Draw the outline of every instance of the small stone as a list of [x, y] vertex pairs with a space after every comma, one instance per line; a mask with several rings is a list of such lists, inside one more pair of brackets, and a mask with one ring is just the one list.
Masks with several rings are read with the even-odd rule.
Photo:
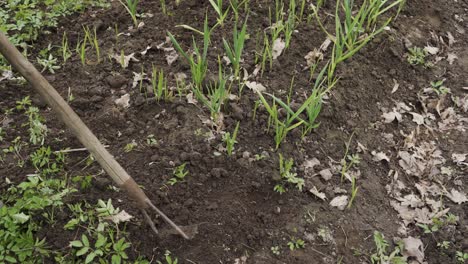
[[159, 160], [159, 155], [155, 154], [156, 155], [152, 155], [150, 158], [152, 162], [155, 162]]
[[103, 101], [104, 98], [101, 96], [95, 95], [91, 97], [90, 101], [94, 103], [100, 102]]
[[242, 120], [244, 117], [244, 112], [242, 108], [240, 107], [235, 103], [230, 103], [231, 108], [232, 112], [232, 117], [237, 120]]

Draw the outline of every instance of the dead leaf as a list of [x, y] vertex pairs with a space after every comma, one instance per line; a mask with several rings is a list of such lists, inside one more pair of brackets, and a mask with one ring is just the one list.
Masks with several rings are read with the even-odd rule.
[[341, 195], [343, 196], [338, 196], [332, 199], [330, 203], [330, 204], [332, 207], [336, 207], [340, 210], [344, 210], [348, 203], [348, 196], [346, 195]]
[[319, 61], [323, 59], [323, 53], [317, 50], [317, 49], [313, 49], [315, 50], [309, 52], [304, 58], [306, 59], [307, 65], [309, 67], [313, 65]]
[[119, 98], [114, 101], [117, 106], [119, 106], [123, 108], [127, 108], [131, 105], [129, 103], [130, 99], [130, 95], [128, 94], [129, 93], [125, 94]]
[[273, 59], [277, 59], [281, 54], [283, 51], [285, 47], [285, 42], [281, 38], [277, 38], [274, 42], [272, 48], [272, 57]]
[[467, 202], [468, 200], [467, 196], [465, 194], [458, 191], [454, 189], [453, 188], [449, 194], [448, 191], [445, 195], [451, 200], [455, 203], [460, 204]]
[[410, 236], [410, 237], [403, 239], [404, 248], [403, 252], [403, 256], [407, 258], [411, 257], [416, 259], [419, 263], [423, 263], [425, 255], [424, 254], [424, 247], [423, 243], [420, 239], [416, 238]]
[[392, 112], [383, 113], [382, 116], [384, 118], [384, 122], [386, 123], [390, 123], [394, 121], [395, 119], [399, 122], [401, 122], [402, 118], [402, 115], [398, 112], [397, 112], [395, 108], [394, 108]]
[[417, 208], [422, 207], [426, 204], [421, 200], [421, 198], [414, 194], [409, 194], [402, 197], [397, 197], [397, 200], [400, 201], [402, 206], [409, 206], [413, 208]]
[[186, 95], [187, 103], [196, 105], [197, 104], [197, 100], [194, 97], [194, 96], [193, 92], [191, 92]]
[[246, 83], [245, 83], [247, 87], [255, 92], [258, 92], [262, 93], [266, 91], [266, 87], [264, 86], [260, 83], [247, 81]]
[[179, 56], [178, 53], [173, 49], [170, 51], [165, 55], [166, 61], [167, 62], [169, 66], [178, 59]]
[[413, 116], [413, 120], [412, 121], [419, 125], [423, 125], [424, 123], [424, 116], [423, 116], [420, 114], [414, 112], [410, 112], [410, 114]]
[[118, 213], [117, 214], [105, 217], [104, 219], [109, 220], [115, 223], [116, 224], [118, 224], [122, 222], [127, 222], [133, 217], [124, 210], [123, 210]]
[[139, 53], [143, 56], [146, 55], [146, 54], [148, 51], [149, 50], [153, 47], [150, 46], [147, 46], [144, 51], [143, 51]]
[[399, 87], [399, 82], [398, 84], [397, 80], [393, 79], [394, 83], [394, 84], [393, 88], [391, 92], [392, 94], [396, 92], [397, 91]]
[[390, 162], [390, 158], [383, 152], [379, 152], [377, 153], [376, 151], [372, 151], [371, 153], [373, 156], [372, 160], [376, 162], [381, 162], [379, 161], [386, 160], [388, 162]]
[[424, 50], [430, 54], [432, 55], [436, 55], [439, 51], [439, 48], [428, 45], [425, 48], [424, 46]]
[[316, 196], [317, 197], [325, 201], [327, 198], [325, 194], [326, 193], [320, 192], [319, 192], [315, 186], [313, 188], [308, 191], [310, 192]]
[[468, 153], [461, 154], [453, 153], [452, 156], [452, 161], [457, 164], [461, 163], [465, 161], [468, 154]]
[[123, 68], [127, 68], [131, 60], [132, 61], [139, 62], [139, 60], [135, 58], [135, 53], [131, 53], [131, 54], [125, 56], [122, 52], [122, 54], [116, 54], [112, 55], [112, 59], [113, 57], [122, 67]]
[[452, 53], [448, 53], [447, 56], [447, 60], [451, 66], [454, 63], [455, 59], [458, 59], [458, 56], [456, 54]]
[[320, 49], [320, 50], [325, 51], [327, 50], [329, 46], [332, 42], [332, 40], [331, 39], [327, 37], [323, 43], [321, 44]]
[[146, 73], [142, 72], [143, 73], [139, 73], [133, 72], [134, 77], [133, 79], [132, 88], [134, 88], [142, 81], [146, 79]]
[[328, 167], [327, 169], [321, 170], [319, 173], [319, 174], [325, 181], [329, 181], [333, 176], [333, 175], [330, 169]]

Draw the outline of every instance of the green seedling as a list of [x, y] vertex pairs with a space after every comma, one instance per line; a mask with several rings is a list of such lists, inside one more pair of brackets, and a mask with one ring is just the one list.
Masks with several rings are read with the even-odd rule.
[[127, 153], [133, 151], [138, 145], [135, 140], [131, 140], [133, 141], [125, 145], [127, 146], [124, 147], [124, 151]]
[[171, 252], [168, 250], [166, 250], [164, 256], [165, 262], [158, 261], [155, 263], [160, 264], [178, 264], [178, 258], [174, 257], [171, 256]]
[[441, 80], [433, 82], [430, 83], [432, 88], [439, 96], [448, 94], [449, 92], [450, 94], [450, 89], [443, 85], [445, 81], [445, 79], [444, 79], [442, 80]]
[[147, 142], [148, 146], [154, 146], [158, 144], [158, 142], [154, 135], [155, 134], [151, 134], [147, 136]]
[[167, 84], [167, 80], [164, 75], [162, 68], [159, 72], [154, 66], [152, 68], [151, 83], [154, 95], [158, 103], [161, 99], [165, 101], [169, 101], [173, 100], [174, 97], [173, 92], [168, 89]]
[[64, 63], [71, 57], [72, 53], [70, 50], [68, 42], [68, 39], [65, 31], [63, 34], [62, 40], [62, 44], [61, 48], [62, 58]]
[[288, 242], [287, 245], [291, 251], [297, 250], [298, 249], [305, 248], [305, 241], [301, 240], [303, 239], [296, 238], [292, 238], [291, 241]]
[[134, 25], [136, 27], [138, 26], [137, 13], [137, 8], [139, 1], [140, 0], [127, 0], [124, 2], [123, 0], [119, 0], [120, 3], [122, 4], [129, 14], [130, 15]]
[[456, 258], [459, 263], [465, 263], [468, 259], [468, 252], [456, 251]]
[[432, 224], [427, 224], [417, 223], [416, 225], [422, 228], [425, 234], [430, 234], [434, 233], [438, 231], [442, 228], [448, 225], [454, 225], [457, 223], [458, 219], [456, 215], [452, 214], [449, 213], [442, 218], [439, 218], [435, 217], [431, 219]]
[[239, 142], [236, 141], [236, 140], [240, 122], [237, 122], [236, 126], [232, 135], [232, 137], [230, 133], [231, 132], [226, 132], [223, 136], [223, 141], [224, 141], [226, 145], [226, 149], [228, 156], [231, 156], [234, 148], [234, 145]]
[[407, 59], [408, 63], [412, 65], [426, 65], [426, 60], [425, 60], [428, 54], [427, 53], [424, 49], [417, 47], [412, 47], [408, 49]]
[[244, 6], [243, 8], [245, 12], [248, 12], [249, 9], [248, 6], [250, 0], [245, 0], [241, 1], [237, 0], [230, 0], [230, 5], [233, 11], [234, 15], [234, 21], [238, 21], [239, 19], [239, 9], [240, 9], [243, 4]]
[[213, 8], [217, 14], [218, 15], [217, 19], [217, 23], [221, 26], [225, 25], [224, 24], [224, 21], [227, 16], [229, 12], [230, 7], [223, 11], [223, 0], [209, 0], [210, 3]]
[[382, 23], [378, 24], [377, 18], [387, 12], [398, 6], [397, 16], [405, 0], [397, 0], [393, 1], [385, 0], [376, 0], [364, 1], [358, 9], [354, 11], [354, 2], [349, 0], [337, 0], [335, 14], [335, 35], [333, 35], [326, 30], [321, 21], [318, 14], [318, 9], [312, 5], [313, 11], [320, 27], [334, 43], [328, 77], [331, 84], [337, 65], [353, 56], [371, 40], [385, 29], [395, 17], [390, 17]]
[[282, 182], [276, 185], [275, 184], [274, 191], [275, 191], [281, 194], [285, 192], [286, 192], [285, 184], [288, 183], [292, 184], [298, 189], [299, 189], [301, 192], [304, 185], [305, 184], [304, 179], [298, 177], [296, 173], [292, 171], [293, 169], [294, 161], [291, 157], [289, 160], [285, 160], [280, 152], [279, 157], [279, 163], [281, 180]]
[[348, 209], [351, 208], [357, 194], [359, 187], [356, 186], [356, 179], [353, 175], [352, 179], [351, 184], [352, 182], [351, 197], [348, 203], [347, 207]]
[[168, 15], [167, 11], [166, 2], [165, 0], [160, 0], [161, 9], [163, 14]]
[[[175, 38], [170, 32], [167, 32], [168, 35], [175, 48], [186, 60], [189, 64], [191, 70], [192, 78], [194, 84], [196, 89], [202, 90], [202, 83], [205, 78], [207, 70], [208, 65], [207, 58], [207, 54], [210, 41], [210, 37], [211, 31], [208, 26], [208, 19], [206, 15], [204, 25], [204, 32], [197, 31], [203, 35], [203, 48], [201, 53], [193, 37], [193, 42], [194, 54], [188, 54], [182, 49], [180, 45]], [[184, 27], [187, 28], [187, 26]]]
[[272, 246], [270, 249], [273, 254], [277, 256], [279, 256], [281, 254], [280, 249], [280, 247], [278, 246]]
[[341, 182], [343, 182], [349, 170], [350, 169], [355, 165], [359, 164], [360, 162], [360, 158], [358, 154], [354, 154], [348, 155], [350, 146], [351, 145], [351, 141], [354, 135], [354, 131], [349, 140], [345, 145], [345, 152], [344, 156], [341, 160]]
[[443, 242], [438, 242], [437, 245], [438, 248], [445, 250], [449, 249], [450, 245], [450, 242], [448, 241], [441, 241]]
[[242, 27], [239, 33], [237, 29], [237, 25], [234, 26], [233, 35], [233, 47], [223, 38], [224, 49], [229, 60], [232, 64], [234, 69], [234, 77], [240, 81], [240, 64], [246, 36], [247, 22], [247, 18]]
[[226, 87], [227, 81], [224, 75], [221, 60], [218, 56], [218, 66], [219, 64], [218, 78], [217, 82], [211, 83], [207, 89], [208, 93], [206, 96], [203, 94], [202, 89], [197, 88], [197, 86], [193, 87], [193, 91], [196, 99], [204, 105], [209, 108], [211, 114], [211, 118], [217, 123], [221, 118], [221, 110], [224, 103], [227, 99], [229, 94], [229, 88]]
[[385, 239], [382, 233], [375, 231], [374, 234], [374, 242], [376, 246], [376, 253], [372, 254], [370, 258], [372, 264], [382, 264], [389, 263], [402, 264], [407, 263], [405, 258], [401, 255], [403, 251], [403, 244], [399, 243], [391, 253], [387, 255], [389, 244]]
[[189, 172], [186, 168], [186, 163], [183, 163], [175, 168], [173, 171], [173, 176], [175, 177], [170, 178], [168, 182], [166, 182], [170, 185], [175, 185], [176, 183], [183, 182], [185, 178], [189, 173]]
[[60, 67], [57, 63], [57, 59], [52, 53], [52, 47], [50, 43], [47, 48], [44, 49], [39, 52], [39, 56], [37, 57], [37, 61], [43, 68], [40, 72], [48, 71], [51, 73], [55, 73], [55, 70], [60, 69]]
[[96, 57], [96, 61], [90, 61], [86, 62], [93, 65], [98, 64], [101, 62], [100, 49], [99, 44], [97, 38], [96, 28], [94, 26], [94, 30], [92, 32], [87, 25], [83, 27], [85, 37], [84, 38], [83, 44], [82, 44], [85, 50], [88, 40], [91, 46], [95, 51]]
[[106, 217], [118, 214], [121, 211], [117, 208], [114, 208], [113, 203], [112, 205], [112, 200], [110, 199], [106, 202], [100, 199], [99, 199], [97, 204], [96, 211], [98, 213], [98, 217]]

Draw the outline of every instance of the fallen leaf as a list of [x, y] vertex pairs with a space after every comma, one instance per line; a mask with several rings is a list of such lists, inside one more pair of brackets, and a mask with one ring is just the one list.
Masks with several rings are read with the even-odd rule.
[[461, 163], [465, 161], [468, 154], [468, 153], [462, 154], [453, 153], [452, 156], [452, 161], [457, 164]]
[[413, 116], [413, 120], [412, 121], [419, 125], [420, 125], [424, 124], [424, 116], [423, 116], [420, 114], [413, 112], [411, 112], [409, 113]]
[[117, 214], [106, 217], [103, 219], [109, 220], [117, 224], [121, 223], [122, 222], [127, 222], [133, 217], [124, 210], [123, 210], [118, 213]]
[[191, 104], [197, 105], [195, 104], [197, 104], [197, 100], [194, 97], [194, 96], [193, 92], [191, 92], [187, 94], [186, 97], [188, 103]]
[[140, 52], [140, 54], [144, 56], [144, 54], [145, 56], [148, 51], [149, 50], [153, 47], [149, 46], [147, 46], [144, 51]]
[[330, 204], [332, 207], [336, 207], [340, 210], [344, 210], [348, 203], [348, 196], [344, 195], [340, 196], [338, 196], [332, 199], [330, 203]]
[[454, 189], [453, 188], [449, 194], [448, 191], [445, 195], [451, 200], [456, 203], [459, 204], [461, 204], [468, 201], [468, 199], [466, 195], [465, 194], [458, 191]]
[[397, 200], [400, 201], [402, 206], [409, 206], [413, 208], [417, 208], [422, 207], [426, 204], [421, 200], [421, 198], [414, 194], [409, 194], [402, 197], [398, 197]]
[[272, 57], [273, 59], [277, 59], [281, 54], [283, 51], [285, 47], [285, 43], [281, 38], [277, 38], [274, 42], [272, 48]]
[[130, 95], [128, 93], [123, 95], [122, 96], [114, 101], [116, 105], [117, 105], [123, 108], [127, 108], [131, 105], [129, 103], [130, 99]]
[[412, 257], [416, 258], [416, 259], [419, 263], [423, 263], [425, 255], [424, 254], [424, 247], [423, 243], [420, 239], [416, 238], [410, 236], [410, 237], [403, 239], [404, 248], [403, 252], [403, 256], [407, 258]]
[[452, 53], [448, 53], [447, 56], [447, 60], [451, 66], [454, 63], [455, 59], [458, 59], [458, 56], [456, 54]]
[[315, 186], [313, 188], [308, 191], [310, 192], [316, 196], [317, 197], [323, 200], [326, 200], [327, 198], [325, 194], [326, 193], [320, 192], [319, 192]]
[[178, 59], [179, 56], [178, 53], [173, 49], [170, 51], [165, 55], [166, 61], [167, 62], [169, 66]]
[[386, 123], [390, 123], [394, 121], [395, 119], [399, 122], [401, 122], [402, 118], [402, 115], [398, 112], [397, 112], [395, 108], [394, 108], [392, 112], [383, 113], [382, 116], [384, 118], [384, 122]]
[[393, 88], [391, 92], [392, 94], [396, 92], [397, 91], [399, 87], [399, 83], [394, 79], [393, 78], [394, 84]]
[[132, 61], [139, 62], [139, 60], [135, 58], [135, 53], [131, 53], [131, 54], [125, 56], [122, 52], [122, 54], [116, 54], [112, 55], [112, 59], [113, 57], [122, 67], [123, 68], [127, 68], [131, 60]]
[[439, 51], [439, 48], [428, 45], [429, 46], [427, 46], [423, 49], [430, 54], [432, 55], [436, 55]]
[[320, 50], [325, 51], [326, 51], [329, 46], [332, 42], [332, 40], [331, 39], [327, 37], [323, 43], [321, 44], [320, 49]]
[[372, 151], [371, 153], [373, 156], [372, 160], [376, 162], [381, 162], [379, 161], [386, 160], [388, 162], [390, 162], [390, 158], [383, 152], [379, 152], [377, 153], [376, 151]]
[[247, 81], [246, 83], [245, 83], [247, 87], [255, 92], [259, 92], [261, 93], [266, 91], [266, 87], [264, 86], [260, 83]]
[[319, 61], [323, 59], [323, 53], [317, 50], [317, 49], [313, 49], [315, 50], [309, 52], [304, 58], [306, 59], [307, 65], [309, 67], [313, 65]]
[[319, 172], [319, 174], [325, 181], [329, 181], [333, 176], [333, 175], [330, 169], [326, 168], [328, 169], [324, 169]]
[[134, 78], [133, 76], [132, 88], [134, 88], [142, 81], [146, 79], [146, 73], [142, 72], [143, 73], [139, 73], [133, 72]]

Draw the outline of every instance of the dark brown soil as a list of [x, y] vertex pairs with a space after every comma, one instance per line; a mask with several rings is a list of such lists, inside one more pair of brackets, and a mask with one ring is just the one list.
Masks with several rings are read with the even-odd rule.
[[[132, 246], [131, 259], [141, 256], [159, 259], [167, 248], [183, 263], [235, 263], [235, 259], [248, 256], [247, 263], [337, 263], [341, 257], [343, 263], [369, 263], [369, 256], [375, 249], [372, 235], [375, 230], [381, 231], [390, 241], [396, 236], [401, 221], [391, 205], [385, 187], [390, 181], [389, 170], [400, 170], [396, 155], [404, 140], [401, 132], [406, 134], [415, 129], [416, 124], [406, 115], [404, 122], [387, 124], [381, 122], [382, 107], [390, 109], [399, 101], [418, 106], [417, 92], [432, 81], [445, 78], [454, 95], [464, 96], [468, 69], [468, 37], [456, 28], [467, 30], [467, 3], [463, 1], [408, 1], [406, 8], [392, 25], [392, 30], [382, 34], [354, 57], [339, 67], [338, 75], [342, 77], [324, 107], [319, 119], [321, 126], [303, 140], [293, 131], [276, 153], [272, 135], [266, 132], [268, 114], [260, 109], [255, 120], [252, 112], [257, 96], [246, 88], [240, 100], [231, 102], [224, 108], [226, 131], [232, 131], [239, 120], [240, 128], [235, 154], [230, 157], [213, 155], [221, 141], [221, 135], [210, 141], [194, 131], [210, 131], [200, 117], [210, 117], [207, 110], [178, 99], [170, 103], [158, 103], [147, 99], [135, 88], [131, 88], [133, 72], [141, 72], [142, 66], [149, 74], [152, 63], [169, 75], [169, 85], [175, 86], [174, 74], [183, 72], [190, 76], [188, 67], [181, 58], [168, 67], [163, 52], [155, 47], [166, 39], [166, 31], [171, 31], [186, 48], [191, 44], [192, 32], [174, 26], [185, 24], [201, 29], [209, 3], [187, 0], [177, 7], [167, 0], [172, 17], [163, 15], [157, 1], [142, 1], [140, 10], [155, 15], [143, 19], [145, 27], [130, 31], [131, 37], [122, 35], [116, 42], [114, 29], [117, 24], [120, 32], [127, 32], [132, 20], [118, 4], [107, 10], [92, 11], [65, 19], [54, 35], [45, 36], [33, 46], [36, 52], [50, 43], [59, 44], [63, 33], [67, 32], [72, 48], [76, 43], [84, 25], [96, 25], [102, 53], [136, 53], [153, 46], [144, 57], [138, 54], [139, 62], [132, 62], [126, 70], [106, 56], [101, 64], [83, 66], [76, 55], [55, 74], [47, 76], [52, 85], [66, 98], [69, 86], [75, 98], [71, 103], [72, 107], [118, 160], [144, 189], [153, 202], [179, 225], [198, 225], [198, 234], [189, 242], [172, 235], [156, 237], [124, 193], [112, 191], [105, 187], [111, 183], [104, 174], [94, 180], [91, 188], [72, 195], [71, 201], [85, 200], [93, 204], [99, 199], [112, 198], [115, 205], [127, 211], [138, 219], [125, 226]], [[330, 159], [338, 161], [344, 156], [345, 144], [354, 131], [351, 152], [356, 154], [358, 141], [370, 151], [361, 153], [359, 192], [352, 208], [341, 211], [318, 199], [307, 191], [300, 192], [293, 188], [281, 195], [273, 191], [278, 172], [278, 153], [294, 158], [299, 175], [306, 178], [306, 187], [315, 186], [329, 197], [334, 197], [334, 187], [351, 190], [351, 183], [341, 183], [339, 175], [334, 175], [331, 181], [325, 182], [318, 176], [307, 178], [301, 165], [307, 160], [317, 158], [321, 163], [315, 170], [327, 169]], [[304, 22], [293, 36], [291, 46], [263, 76], [256, 77], [271, 93], [280, 94], [288, 89], [291, 79], [295, 75], [294, 98], [301, 101], [301, 94], [311, 88], [303, 57], [326, 39], [314, 23], [306, 26]], [[409, 235], [423, 237], [427, 263], [455, 263], [454, 250], [468, 250], [466, 205], [457, 205], [448, 200], [443, 200], [460, 219], [456, 228], [432, 236], [422, 234], [420, 228], [413, 226]], [[49, 109], [44, 106], [29, 87], [9, 84], [0, 85], [0, 110], [9, 109], [24, 96], [31, 95], [45, 117], [50, 131], [48, 144], [57, 149], [81, 147]], [[457, 41], [452, 48], [459, 57], [451, 66], [444, 60], [432, 68], [414, 67], [406, 62], [405, 38], [421, 48], [434, 41], [430, 33], [445, 36], [450, 31]], [[254, 67], [255, 32], [268, 26], [268, 7], [271, 1], [251, 1], [251, 14], [248, 19], [250, 39], [246, 45], [244, 67], [251, 73]], [[450, 160], [451, 152], [466, 153], [468, 149], [466, 133], [452, 132], [432, 138], [440, 145], [446, 159]], [[223, 54], [222, 37], [231, 38], [232, 22], [227, 22], [224, 28], [215, 29], [210, 51], [210, 74], [217, 74], [217, 56]], [[44, 229], [43, 235], [52, 247], [60, 249], [76, 236], [75, 232], [65, 232], [59, 226]], [[34, 170], [31, 165], [19, 170], [14, 161], [7, 161], [0, 165], [1, 183], [5, 176], [17, 183]], [[86, 157], [86, 153], [69, 154], [68, 175], [100, 172], [97, 164], [83, 172], [76, 164]], [[166, 185], [174, 166], [185, 162], [190, 173], [185, 182], [171, 186]], [[14, 115], [5, 142], [24, 132], [20, 125], [24, 119]], [[305, 249], [291, 251], [285, 246], [292, 237], [302, 237], [306, 242]], [[114, 100], [124, 93], [131, 94], [130, 109], [120, 109], [114, 105]], [[449, 255], [442, 255], [436, 245], [441, 240], [451, 240], [456, 246]], [[371, 150], [392, 153], [390, 163], [372, 161]], [[316, 235], [318, 229], [329, 229], [334, 241], [326, 242]], [[146, 145], [146, 137], [153, 133], [160, 144], [152, 147]], [[124, 147], [134, 139], [139, 145], [133, 152], [125, 153]], [[381, 133], [393, 133], [395, 145], [386, 144]], [[259, 162], [248, 159], [265, 151], [270, 155]], [[269, 248], [281, 245], [281, 254], [274, 257]], [[59, 222], [67, 223], [68, 212], [65, 208]], [[391, 93], [395, 79], [401, 85], [398, 91]], [[157, 220], [160, 229], [169, 228], [162, 220]], [[334, 5], [326, 6], [326, 11], [333, 14]], [[217, 18], [209, 16], [209, 21], [212, 26]], [[416, 181], [407, 176], [408, 183]]]

